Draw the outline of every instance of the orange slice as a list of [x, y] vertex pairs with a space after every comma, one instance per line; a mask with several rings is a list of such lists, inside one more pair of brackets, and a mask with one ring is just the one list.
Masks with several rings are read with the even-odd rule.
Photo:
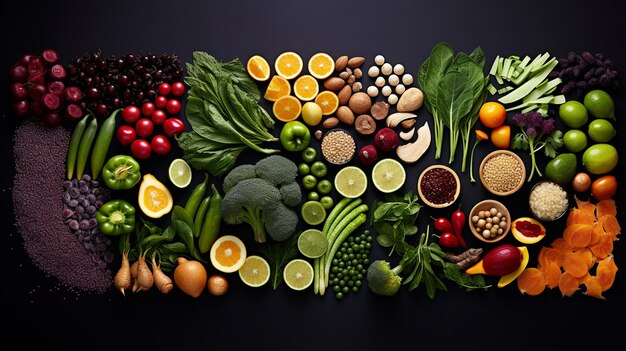
[[339, 104], [338, 96], [334, 92], [326, 90], [318, 94], [315, 98], [315, 103], [321, 107], [323, 115], [330, 115], [336, 112]]
[[270, 67], [268, 63], [264, 57], [257, 55], [253, 55], [255, 56], [250, 57], [247, 63], [247, 71], [250, 76], [254, 79], [258, 81], [265, 81], [269, 79], [270, 75]]
[[277, 99], [274, 103], [272, 110], [274, 115], [277, 119], [281, 121], [286, 122], [292, 121], [298, 118], [301, 112], [302, 106], [300, 101], [296, 97], [289, 95]]
[[265, 92], [264, 97], [266, 100], [274, 102], [280, 98], [289, 95], [291, 92], [291, 86], [289, 82], [284, 78], [275, 74], [271, 79]]
[[303, 62], [301, 57], [297, 53], [293, 52], [284, 52], [277, 57], [275, 61], [275, 69], [277, 74], [288, 80], [297, 77], [301, 73], [303, 66]]
[[325, 79], [331, 75], [335, 68], [335, 62], [331, 56], [325, 53], [316, 53], [309, 59], [308, 64], [308, 70], [310, 74], [314, 77], [318, 79]]
[[218, 238], [213, 244], [210, 251], [210, 260], [213, 266], [218, 270], [225, 273], [230, 273], [235, 272], [243, 266], [247, 257], [247, 252], [244, 243], [237, 237], [233, 235], [225, 235]]
[[173, 206], [173, 198], [168, 188], [151, 174], [145, 174], [139, 188], [138, 203], [140, 208], [145, 215], [152, 218], [159, 218], [170, 212]]
[[317, 80], [313, 76], [309, 75], [303, 75], [294, 81], [294, 93], [300, 100], [305, 101], [311, 101], [318, 95], [319, 89], [319, 85]]

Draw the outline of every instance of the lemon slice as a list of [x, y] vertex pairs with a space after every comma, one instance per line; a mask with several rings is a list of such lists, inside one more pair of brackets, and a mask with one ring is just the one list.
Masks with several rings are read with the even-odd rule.
[[349, 198], [355, 198], [364, 194], [367, 188], [368, 181], [365, 172], [356, 166], [348, 166], [341, 169], [336, 175], [334, 181], [335, 190], [344, 197]]
[[264, 285], [269, 281], [270, 275], [270, 267], [267, 261], [263, 258], [256, 255], [252, 255], [247, 257], [242, 267], [238, 271], [239, 276], [242, 281], [245, 284], [251, 287], [260, 287]]
[[314, 276], [313, 268], [311, 264], [307, 261], [302, 259], [293, 259], [286, 265], [283, 271], [283, 279], [287, 286], [294, 290], [300, 291], [306, 289], [312, 284]]
[[168, 169], [168, 173], [170, 181], [178, 188], [183, 188], [187, 187], [190, 183], [192, 179], [192, 171], [190, 166], [184, 159], [178, 158], [172, 161]]
[[307, 224], [312, 225], [319, 225], [325, 220], [326, 216], [326, 210], [322, 204], [318, 201], [311, 200], [304, 203], [301, 208], [301, 214], [302, 218]]
[[384, 193], [391, 193], [401, 188], [405, 182], [406, 178], [406, 173], [402, 164], [394, 159], [388, 158], [378, 161], [372, 170], [372, 180], [375, 187], [380, 191]]
[[305, 257], [312, 258], [317, 258], [322, 256], [327, 251], [328, 247], [328, 241], [326, 237], [320, 230], [316, 229], [307, 229], [301, 233], [298, 239], [297, 245], [299, 250]]

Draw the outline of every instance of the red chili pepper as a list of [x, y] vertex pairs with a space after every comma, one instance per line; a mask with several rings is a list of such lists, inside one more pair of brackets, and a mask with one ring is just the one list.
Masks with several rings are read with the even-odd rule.
[[450, 232], [445, 232], [439, 236], [439, 244], [444, 247], [452, 249], [455, 249], [459, 247], [459, 242], [456, 236]]
[[444, 217], [440, 217], [436, 219], [432, 217], [435, 221], [434, 223], [434, 227], [438, 232], [443, 233], [454, 233], [454, 228], [450, 221]]
[[452, 214], [451, 219], [452, 224], [454, 229], [454, 233], [456, 236], [461, 246], [465, 249], [467, 248], [466, 242], [463, 237], [463, 229], [466, 222], [466, 217], [464, 213], [459, 209]]

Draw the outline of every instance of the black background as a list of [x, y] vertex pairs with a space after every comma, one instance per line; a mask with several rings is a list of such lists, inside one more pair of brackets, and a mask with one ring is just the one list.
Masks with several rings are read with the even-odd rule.
[[[124, 298], [116, 292], [99, 295], [72, 292], [32, 266], [15, 228], [11, 200], [13, 173], [12, 139], [17, 121], [8, 111], [8, 93], [2, 96], [2, 208], [1, 319], [10, 327], [1, 331], [7, 344], [15, 340], [19, 348], [40, 345], [58, 349], [193, 349], [218, 349], [251, 347], [288, 349], [363, 348], [406, 346], [416, 348], [432, 345], [448, 349], [549, 347], [620, 346], [624, 341], [623, 314], [626, 289], [620, 271], [613, 287], [605, 293], [606, 302], [578, 294], [564, 299], [556, 289], [536, 297], [522, 296], [514, 285], [469, 294], [449, 284], [450, 292], [439, 292], [432, 302], [421, 288], [410, 293], [403, 289], [395, 298], [377, 297], [365, 289], [338, 302], [331, 293], [321, 297], [308, 292], [293, 292], [282, 286], [279, 290], [246, 288], [235, 275], [230, 277], [231, 289], [227, 296], [215, 297], [205, 294], [194, 300], [177, 291], [165, 297], [154, 291]], [[316, 52], [325, 51], [332, 55], [365, 56], [367, 68], [379, 52], [393, 63], [402, 63], [413, 75], [436, 43], [446, 40], [457, 51], [471, 52], [479, 44], [487, 54], [487, 71], [495, 55], [535, 55], [548, 51], [559, 58], [571, 51], [604, 52], [620, 69], [626, 67], [626, 52], [623, 45], [623, 5], [617, 1], [492, 1], [326, 1], [300, 2], [283, 0], [269, 2], [211, 1], [105, 1], [3, 1], [0, 8], [3, 45], [0, 66], [6, 69], [22, 54], [55, 47], [61, 54], [63, 64], [79, 54], [100, 49], [104, 55], [134, 53], [176, 53], [186, 63], [194, 50], [204, 50], [222, 60], [261, 54], [271, 62], [281, 51], [297, 51], [305, 60]], [[465, 211], [484, 198], [494, 198], [477, 183], [471, 185], [465, 172], [460, 203]], [[513, 218], [528, 215], [526, 198], [530, 184], [526, 184], [515, 196], [499, 199], [509, 207]], [[433, 162], [434, 147], [414, 166], [407, 167], [407, 181], [402, 191], [414, 191], [418, 173]], [[179, 156], [177, 149], [167, 158], [146, 165], [163, 178], [170, 158]], [[433, 211], [425, 207], [420, 215], [420, 229], [424, 231], [430, 215], [449, 215], [453, 209]], [[615, 95], [619, 130], [624, 127], [620, 119], [626, 107], [623, 91]], [[562, 221], [550, 226], [544, 244], [559, 236], [565, 226]], [[626, 251], [623, 244], [617, 241], [614, 252], [620, 270]], [[485, 142], [477, 148], [476, 163], [494, 147]], [[617, 197], [620, 222], [624, 225], [623, 192], [621, 185]], [[530, 247], [532, 255], [530, 265], [534, 265], [541, 243]], [[173, 190], [177, 204], [186, 198], [186, 191]], [[421, 121], [433, 121], [424, 107], [419, 113]], [[384, 258], [387, 254], [377, 246], [371, 257]], [[4, 74], [0, 91], [8, 92], [8, 74]], [[447, 140], [440, 163], [447, 164]], [[624, 152], [624, 138], [616, 140], [620, 152]], [[379, 195], [372, 190], [366, 197], [368, 202]], [[473, 246], [480, 244], [467, 234], [466, 238]], [[250, 160], [256, 155], [244, 154], [241, 161]], [[459, 156], [453, 166], [460, 171]], [[530, 158], [521, 153], [528, 167]], [[191, 186], [201, 180], [196, 175]], [[515, 243], [511, 236], [503, 242]], [[235, 233], [246, 239], [248, 233]]]

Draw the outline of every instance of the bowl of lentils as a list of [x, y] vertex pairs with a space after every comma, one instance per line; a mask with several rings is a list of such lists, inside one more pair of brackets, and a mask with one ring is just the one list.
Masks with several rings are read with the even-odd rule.
[[322, 155], [327, 162], [336, 165], [342, 165], [347, 163], [352, 160], [356, 152], [356, 143], [354, 138], [348, 131], [338, 128], [328, 130], [322, 138], [320, 147]]
[[537, 219], [544, 222], [556, 221], [562, 217], [567, 211], [569, 207], [569, 202], [567, 193], [563, 187], [555, 182], [547, 180], [541, 180], [532, 187], [529, 196], [529, 205], [532, 215]]
[[434, 208], [442, 208], [447, 207], [456, 201], [460, 193], [461, 184], [455, 171], [448, 167], [443, 165], [432, 165], [423, 170], [418, 179], [417, 188], [420, 197], [425, 204]]
[[496, 150], [487, 155], [482, 161], [480, 165], [480, 179], [484, 187], [490, 192], [495, 195], [502, 196], [508, 196], [518, 191], [523, 186], [526, 175], [525, 165], [518, 155], [508, 150]]

